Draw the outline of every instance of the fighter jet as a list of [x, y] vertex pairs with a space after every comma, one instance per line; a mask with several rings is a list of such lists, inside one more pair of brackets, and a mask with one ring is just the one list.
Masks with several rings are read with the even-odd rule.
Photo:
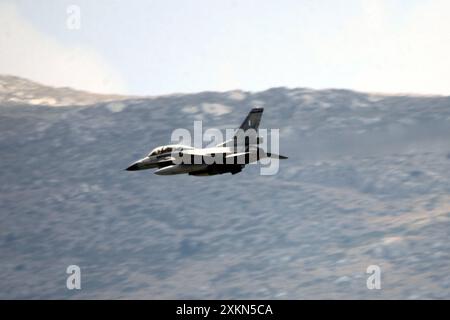
[[287, 159], [287, 157], [265, 151], [261, 148], [257, 146], [262, 143], [262, 138], [258, 136], [258, 129], [264, 108], [253, 108], [249, 113], [241, 125], [232, 138], [211, 148], [196, 148], [189, 146], [178, 144], [173, 144], [161, 146], [154, 149], [145, 157], [131, 164], [126, 170], [131, 171], [150, 169], [157, 169], [154, 173], [158, 175], [166, 175], [187, 174], [195, 176], [210, 176], [219, 174], [230, 173], [233, 175], [239, 173], [247, 164], [252, 163], [264, 158], [268, 158]]

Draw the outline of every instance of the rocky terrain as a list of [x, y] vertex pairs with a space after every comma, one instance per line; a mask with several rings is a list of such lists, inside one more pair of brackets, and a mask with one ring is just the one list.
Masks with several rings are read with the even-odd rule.
[[[216, 299], [450, 299], [450, 97], [369, 94], [343, 90], [324, 90], [275, 88], [260, 92], [207, 92], [147, 98], [97, 95], [64, 88], [50, 88], [20, 78], [1, 76], [0, 81], [0, 299], [132, 299]], [[280, 128], [280, 153], [288, 155], [276, 176], [262, 176], [255, 164], [234, 177], [228, 174], [210, 177], [174, 176], [155, 176], [151, 171], [129, 172], [123, 169], [157, 145], [169, 143], [172, 130], [176, 128], [192, 129], [194, 120], [203, 120], [204, 128], [236, 128], [251, 107], [265, 107], [261, 128]], [[66, 267], [72, 264], [80, 265], [82, 290], [66, 289]], [[381, 290], [367, 290], [368, 265], [378, 265], [381, 269]]]
[[55, 88], [46, 86], [18, 77], [7, 75], [0, 75], [0, 104], [6, 104], [10, 103], [55, 106], [66, 106], [70, 105], [75, 106], [88, 105], [103, 102], [121, 100], [129, 97], [118, 95], [112, 95], [98, 94], [76, 90], [67, 87], [61, 88]]

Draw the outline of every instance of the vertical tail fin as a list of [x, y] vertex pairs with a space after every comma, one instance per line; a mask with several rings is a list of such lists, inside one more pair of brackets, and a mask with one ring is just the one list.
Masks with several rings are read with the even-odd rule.
[[[253, 108], [248, 114], [243, 122], [239, 128], [235, 133], [232, 139], [226, 141], [217, 145], [217, 147], [220, 147], [234, 145], [234, 146], [238, 145], [238, 134], [243, 136], [239, 138], [246, 138], [241, 143], [241, 145], [247, 145], [250, 135], [256, 142], [257, 136], [256, 136], [264, 109], [262, 108]], [[246, 132], [250, 130], [254, 132]]]
[[[249, 113], [241, 125], [233, 138], [235, 148], [239, 143], [239, 137], [245, 139], [240, 143], [244, 143], [246, 152], [248, 151], [251, 143], [256, 143], [258, 138], [258, 134], [257, 134], [259, 126], [264, 109], [262, 108], [253, 108]], [[243, 137], [238, 135], [242, 135], [243, 133]]]
[[249, 113], [239, 128], [245, 132], [246, 130], [251, 129], [258, 130], [259, 125], [261, 120], [262, 114], [264, 110], [263, 108], [253, 108]]

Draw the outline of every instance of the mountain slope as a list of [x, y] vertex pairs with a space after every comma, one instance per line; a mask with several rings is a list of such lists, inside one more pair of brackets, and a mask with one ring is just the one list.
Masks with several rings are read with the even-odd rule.
[[[323, 90], [275, 88], [261, 92], [211, 92], [148, 98], [122, 97], [116, 102], [79, 92], [73, 95], [65, 89], [34, 87], [26, 81], [2, 77], [2, 88], [8, 87], [8, 97], [15, 97], [26, 88], [33, 87], [33, 97], [53, 99], [58, 103], [33, 105], [26, 99], [16, 101], [4, 97], [0, 103], [0, 148], [2, 155], [0, 209], [0, 298], [280, 298], [284, 299], [327, 298], [450, 298], [450, 246], [449, 242], [450, 218], [450, 97], [374, 95], [343, 90]], [[148, 171], [128, 173], [122, 169], [157, 145], [169, 143], [174, 128], [193, 128], [193, 120], [203, 120], [203, 128], [237, 128], [250, 107], [265, 107], [262, 128], [280, 128], [280, 153], [289, 156], [276, 176], [260, 176], [258, 166], [249, 166], [240, 174], [202, 178], [187, 176], [159, 177]], [[82, 290], [74, 292], [65, 289], [66, 267], [71, 264], [80, 265], [82, 274]], [[367, 290], [365, 269], [374, 263], [382, 269], [382, 290]], [[71, 101], [85, 101], [82, 106], [63, 104], [67, 95]]]
[[23, 78], [7, 75], [0, 75], [0, 103], [12, 103], [38, 105], [56, 106], [78, 105], [76, 106], [87, 105], [102, 102], [117, 100], [122, 100], [129, 97], [118, 95], [112, 95], [98, 94], [76, 90], [69, 88], [55, 88], [43, 85]]

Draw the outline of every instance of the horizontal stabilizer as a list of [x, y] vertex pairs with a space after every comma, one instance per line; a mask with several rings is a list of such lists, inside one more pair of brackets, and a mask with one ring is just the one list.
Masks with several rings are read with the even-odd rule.
[[288, 157], [281, 155], [280, 155], [273, 153], [266, 153], [266, 156], [269, 158], [284, 159], [288, 159]]

